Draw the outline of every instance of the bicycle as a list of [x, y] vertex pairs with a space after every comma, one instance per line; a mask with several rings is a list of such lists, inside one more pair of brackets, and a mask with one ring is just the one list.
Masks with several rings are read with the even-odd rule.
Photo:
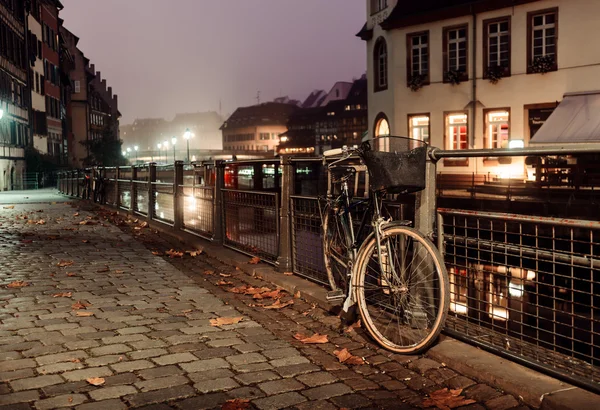
[[[384, 216], [383, 201], [387, 194], [407, 195], [425, 188], [425, 166], [428, 148], [420, 141], [402, 137], [384, 137], [399, 140], [399, 144], [381, 143], [384, 136], [370, 140], [376, 144], [374, 149], [368, 141], [359, 146], [327, 150], [323, 155], [334, 189], [329, 189], [322, 217], [324, 260], [331, 288], [330, 298], [344, 299], [343, 312], [350, 312], [355, 305], [368, 332], [383, 348], [399, 353], [414, 354], [424, 351], [436, 340], [442, 329], [450, 303], [448, 275], [440, 253], [426, 236], [410, 226], [413, 222], [406, 220], [393, 220]], [[348, 181], [357, 173], [356, 165], [346, 163], [357, 156], [368, 171], [370, 190], [367, 198], [354, 199], [350, 193]], [[352, 214], [361, 207], [365, 207], [356, 230]], [[327, 158], [340, 157], [327, 164]], [[367, 233], [368, 221], [372, 229]], [[341, 170], [341, 176], [335, 176]]]

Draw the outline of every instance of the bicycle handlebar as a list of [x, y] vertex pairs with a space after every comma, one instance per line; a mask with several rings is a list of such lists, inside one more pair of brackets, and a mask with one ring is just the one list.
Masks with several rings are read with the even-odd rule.
[[323, 156], [326, 157], [341, 155], [344, 151], [342, 148], [338, 148], [329, 150], [323, 152]]

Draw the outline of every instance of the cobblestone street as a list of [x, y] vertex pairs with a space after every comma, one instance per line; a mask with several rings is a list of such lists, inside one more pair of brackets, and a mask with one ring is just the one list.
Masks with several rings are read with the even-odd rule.
[[[302, 300], [302, 295], [289, 295], [258, 277], [253, 277], [165, 237], [136, 220], [105, 211], [81, 210], [76, 202], [0, 205], [0, 408], [10, 410], [72, 408], [83, 410], [140, 408], [151, 409], [301, 409], [376, 408], [400, 409], [440, 407], [455, 399], [458, 408], [500, 410], [525, 407], [517, 399], [466, 377], [427, 357], [399, 356], [376, 347], [359, 328], [338, 329], [339, 318]], [[361, 364], [341, 363], [337, 356], [346, 348]], [[328, 337], [317, 345], [300, 341], [317, 333]]]

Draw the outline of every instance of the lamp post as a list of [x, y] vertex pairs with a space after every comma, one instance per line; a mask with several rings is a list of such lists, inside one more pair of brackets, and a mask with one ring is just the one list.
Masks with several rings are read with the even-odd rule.
[[173, 148], [173, 152], [174, 164], [176, 161], [176, 147], [175, 147], [177, 140], [175, 136], [173, 136], [171, 141], [172, 143]]
[[158, 152], [158, 160], [160, 163], [161, 156], [161, 152], [160, 152], [162, 145], [163, 144], [159, 143], [157, 144]]
[[190, 163], [190, 154], [189, 145], [189, 141], [191, 137], [191, 133], [189, 129], [190, 128], [187, 128], [184, 134], [184, 139], [186, 140], [187, 146], [187, 151], [186, 162]]
[[135, 145], [137, 146], [134, 146], [135, 155], [136, 161], [136, 165], [138, 161], [138, 152], [139, 146]]
[[163, 144], [163, 146], [165, 150], [165, 163], [168, 163], [168, 145], [169, 145], [168, 141], [164, 141]]

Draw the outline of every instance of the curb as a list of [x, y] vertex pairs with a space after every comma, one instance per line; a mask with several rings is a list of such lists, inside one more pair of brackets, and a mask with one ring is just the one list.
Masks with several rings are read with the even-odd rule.
[[[592, 409], [600, 407], [600, 395], [569, 384], [493, 354], [447, 336], [441, 336], [439, 342], [427, 351], [425, 355], [470, 378], [482, 383], [490, 385], [522, 400], [526, 405], [543, 410], [578, 410], [586, 408]], [[295, 275], [289, 276], [277, 271], [275, 267], [264, 263], [256, 265], [247, 264], [250, 257], [206, 239], [184, 231], [173, 231], [172, 226], [158, 222], [148, 220], [144, 217], [124, 210], [116, 210], [120, 214], [126, 214], [141, 219], [146, 219], [150, 227], [183, 243], [201, 248], [210, 257], [224, 264], [235, 267], [253, 277], [261, 278], [282, 288], [294, 295], [299, 292], [301, 297], [327, 311], [333, 312], [337, 306], [326, 301], [327, 290], [321, 286]], [[106, 206], [99, 207], [113, 211], [116, 209]]]

